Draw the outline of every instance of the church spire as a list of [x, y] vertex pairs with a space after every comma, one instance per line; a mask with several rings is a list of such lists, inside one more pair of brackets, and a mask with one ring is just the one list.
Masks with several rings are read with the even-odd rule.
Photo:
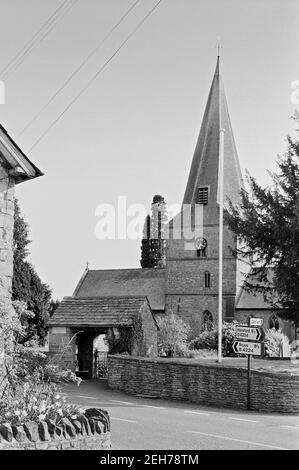
[[242, 183], [242, 177], [228, 110], [223, 84], [220, 72], [220, 45], [219, 43], [216, 67], [204, 114], [198, 139], [193, 158], [183, 202], [183, 204], [189, 204], [193, 205], [198, 202], [199, 188], [208, 188], [208, 203], [205, 210], [205, 219], [204, 223], [218, 223], [218, 205], [217, 201], [219, 158], [219, 128], [225, 128], [224, 145], [224, 203], [228, 196], [234, 202], [238, 201]]

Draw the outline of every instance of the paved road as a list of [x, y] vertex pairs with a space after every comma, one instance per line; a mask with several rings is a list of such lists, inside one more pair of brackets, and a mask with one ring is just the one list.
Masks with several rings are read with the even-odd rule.
[[264, 414], [242, 411], [227, 410], [174, 401], [140, 398], [119, 392], [108, 390], [105, 381], [83, 381], [79, 387], [72, 385], [65, 386], [63, 391], [71, 402], [78, 404], [84, 408], [93, 407], [100, 407], [109, 411], [111, 419], [112, 449], [119, 450], [198, 450], [207, 449], [278, 450], [299, 449], [299, 415]]

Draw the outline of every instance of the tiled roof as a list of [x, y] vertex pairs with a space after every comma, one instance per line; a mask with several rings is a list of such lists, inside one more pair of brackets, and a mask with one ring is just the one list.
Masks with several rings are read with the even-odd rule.
[[111, 297], [89, 298], [81, 298], [65, 297], [62, 301], [52, 317], [48, 323], [51, 326], [101, 327], [116, 327], [122, 325], [131, 326], [135, 316], [147, 300], [145, 297]]
[[35, 178], [43, 175], [43, 173], [33, 164], [16, 143], [8, 133], [6, 129], [0, 124], [0, 153], [8, 162], [12, 169], [18, 168], [18, 173], [14, 175], [15, 183], [20, 183], [20, 182]]
[[165, 306], [165, 269], [115, 269], [113, 270], [88, 270], [83, 276], [74, 293], [74, 298], [87, 298], [94, 297], [111, 296], [115, 297], [119, 296], [123, 297], [128, 296], [147, 296], [152, 310], [164, 310]]

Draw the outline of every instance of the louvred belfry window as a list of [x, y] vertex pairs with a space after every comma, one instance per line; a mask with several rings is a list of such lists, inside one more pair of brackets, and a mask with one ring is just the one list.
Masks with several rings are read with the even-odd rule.
[[197, 203], [202, 205], [206, 205], [208, 204], [209, 194], [209, 188], [207, 187], [200, 187], [199, 186], [198, 191]]

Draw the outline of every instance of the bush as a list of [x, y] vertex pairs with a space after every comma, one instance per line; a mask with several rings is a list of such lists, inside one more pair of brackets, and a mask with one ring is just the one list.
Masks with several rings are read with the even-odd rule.
[[56, 424], [60, 423], [61, 419], [65, 417], [71, 420], [77, 419], [78, 415], [83, 414], [84, 410], [77, 406], [66, 403], [66, 399], [57, 392], [56, 386], [43, 383], [38, 383], [30, 381], [25, 383], [19, 389], [17, 394], [9, 400], [3, 397], [0, 401], [0, 423], [8, 422], [17, 426], [23, 424], [28, 421], [34, 421], [38, 423], [48, 419], [52, 421]]
[[[189, 347], [192, 350], [202, 350], [200, 349], [217, 350], [218, 348], [218, 328], [214, 326], [210, 331], [204, 331], [198, 336], [190, 342]], [[224, 357], [229, 356], [231, 357], [238, 356], [233, 350], [233, 343], [236, 338], [236, 328], [237, 322], [228, 323], [224, 322], [222, 329], [222, 353]]]
[[276, 330], [274, 328], [265, 330], [265, 354], [269, 357], [291, 357], [291, 349], [289, 340], [287, 336], [280, 330]]
[[180, 317], [172, 313], [159, 320], [158, 345], [158, 352], [160, 356], [172, 357], [177, 356], [181, 357], [183, 356], [187, 356], [188, 354], [187, 338], [190, 328]]

